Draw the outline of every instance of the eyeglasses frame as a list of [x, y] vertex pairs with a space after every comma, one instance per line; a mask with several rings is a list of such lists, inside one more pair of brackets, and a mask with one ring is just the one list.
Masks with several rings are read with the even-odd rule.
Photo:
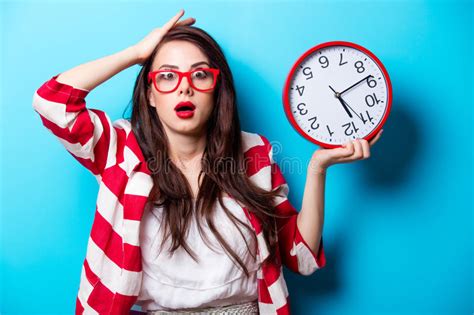
[[[216, 85], [218, 77], [220, 73], [220, 70], [215, 68], [199, 68], [189, 71], [183, 72], [173, 69], [165, 69], [153, 71], [148, 73], [148, 84], [152, 81], [154, 86], [156, 90], [162, 93], [171, 93], [175, 91], [179, 87], [183, 77], [186, 77], [191, 86], [195, 89], [199, 91], [204, 92], [210, 91], [214, 89]], [[156, 82], [156, 75], [161, 72], [173, 72], [178, 74], [178, 82], [176, 86], [173, 90], [169, 91], [162, 91], [158, 89]], [[215, 78], [212, 87], [208, 89], [200, 89], [195, 86], [192, 81], [191, 76], [192, 73], [198, 71], [202, 71], [204, 70], [209, 71], [213, 74]]]

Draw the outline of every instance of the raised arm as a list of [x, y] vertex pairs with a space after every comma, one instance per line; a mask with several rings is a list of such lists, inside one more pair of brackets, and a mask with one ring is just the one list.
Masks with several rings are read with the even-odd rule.
[[33, 94], [33, 108], [39, 114], [44, 126], [52, 132], [75, 158], [99, 179], [101, 174], [107, 167], [115, 164], [117, 137], [124, 136], [118, 128], [114, 127], [108, 116], [102, 111], [95, 109], [87, 109], [85, 98], [91, 90], [121, 71], [133, 65], [144, 62], [150, 56], [154, 49], [169, 29], [176, 25], [190, 24], [194, 23], [194, 19], [190, 18], [176, 23], [185, 12], [182, 10], [161, 28], [156, 28], [138, 43], [119, 52], [82, 64], [62, 73], [55, 75], [47, 81]]
[[116, 74], [129, 67], [138, 63], [142, 63], [148, 58], [167, 32], [173, 27], [177, 25], [192, 25], [196, 19], [190, 18], [177, 22], [184, 15], [184, 10], [180, 10], [177, 14], [168, 21], [163, 27], [154, 29], [138, 43], [124, 50], [109, 56], [104, 57], [78, 66], [60, 74], [57, 78], [57, 81], [71, 85], [78, 88], [90, 91]]
[[92, 89], [115, 74], [133, 64], [137, 58], [132, 48], [128, 48], [120, 52], [97, 60], [82, 64], [63, 73], [54, 76], [47, 81], [33, 94], [33, 108], [40, 115], [43, 125], [53, 133], [65, 147], [69, 153], [98, 178], [103, 170], [115, 162], [115, 149], [117, 141], [117, 133], [109, 117], [101, 110], [87, 108], [85, 98]]

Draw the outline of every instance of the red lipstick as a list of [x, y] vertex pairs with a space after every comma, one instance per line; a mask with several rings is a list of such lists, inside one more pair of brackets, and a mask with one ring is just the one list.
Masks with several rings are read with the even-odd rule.
[[194, 104], [192, 102], [188, 101], [186, 102], [181, 102], [176, 105], [175, 108], [174, 107], [176, 113], [179, 118], [189, 118], [193, 117], [195, 108], [196, 108]]

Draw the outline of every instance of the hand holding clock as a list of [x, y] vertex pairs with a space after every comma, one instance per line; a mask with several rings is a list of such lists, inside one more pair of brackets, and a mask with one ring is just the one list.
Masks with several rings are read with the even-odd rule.
[[380, 139], [383, 129], [381, 129], [374, 138], [370, 140], [370, 142], [364, 139], [358, 139], [346, 142], [342, 147], [327, 149], [320, 148], [314, 152], [310, 161], [308, 168], [308, 172], [311, 172], [315, 174], [324, 174], [329, 166], [340, 163], [346, 163], [358, 160], [366, 159], [370, 157], [370, 148]]
[[[380, 139], [384, 124], [390, 111], [392, 100], [392, 92], [390, 80], [386, 69], [377, 57], [364, 47], [350, 42], [340, 41], [332, 41], [315, 45], [300, 56], [291, 69], [287, 77], [283, 91], [283, 97], [285, 112], [293, 127], [306, 139], [320, 146], [313, 154], [309, 162], [302, 205], [297, 222], [301, 234], [313, 251], [317, 253], [321, 243], [324, 218], [324, 208], [325, 176], [327, 168], [334, 164], [370, 158], [370, 147]], [[351, 102], [357, 102], [357, 113], [341, 96], [366, 80], [368, 86], [359, 88], [351, 97]], [[348, 81], [358, 81], [339, 93], [329, 86], [334, 94], [326, 93], [329, 84], [338, 87], [344, 85]], [[346, 113], [337, 109], [333, 110], [329, 107], [335, 106], [339, 107], [339, 102]], [[363, 122], [354, 121], [353, 113]], [[338, 103], [334, 103], [333, 95], [337, 98]]]

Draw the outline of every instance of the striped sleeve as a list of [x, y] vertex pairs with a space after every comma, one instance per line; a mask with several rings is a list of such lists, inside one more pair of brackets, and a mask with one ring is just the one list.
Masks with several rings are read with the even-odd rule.
[[90, 92], [55, 80], [59, 75], [59, 73], [47, 81], [34, 93], [33, 100], [33, 108], [39, 115], [44, 126], [54, 134], [72, 156], [84, 166], [100, 181], [101, 175], [104, 169], [111, 165], [115, 165], [117, 136], [115, 128], [107, 115], [102, 111], [95, 109], [90, 109], [86, 108], [85, 96]]
[[289, 215], [289, 218], [281, 219], [277, 219], [277, 227], [279, 231], [278, 236], [280, 253], [283, 264], [294, 272], [303, 275], [309, 275], [313, 273], [317, 270], [325, 266], [326, 262], [323, 245], [323, 238], [321, 237], [319, 249], [317, 253], [312, 250], [302, 236], [297, 225], [297, 217], [298, 213], [288, 199], [289, 187], [283, 175], [279, 166], [273, 159], [273, 149], [271, 144], [265, 137], [261, 136], [266, 147], [271, 165], [271, 182], [272, 190], [277, 190], [280, 186], [284, 186], [279, 196], [275, 198], [276, 212], [279, 214]]

